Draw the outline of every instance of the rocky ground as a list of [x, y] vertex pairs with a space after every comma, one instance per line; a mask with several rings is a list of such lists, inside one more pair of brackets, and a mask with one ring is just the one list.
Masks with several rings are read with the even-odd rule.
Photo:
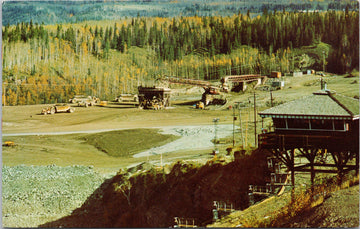
[[310, 210], [303, 213], [295, 218], [290, 222], [286, 223], [282, 226], [287, 227], [315, 228], [319, 227], [336, 228], [340, 227], [351, 228], [358, 228], [360, 224], [359, 223], [359, 186], [357, 185], [352, 187], [334, 192], [320, 205]]

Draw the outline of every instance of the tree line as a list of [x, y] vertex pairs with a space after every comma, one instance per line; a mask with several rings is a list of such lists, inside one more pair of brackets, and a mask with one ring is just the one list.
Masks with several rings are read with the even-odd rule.
[[34, 22], [47, 24], [68, 23], [74, 23], [92, 20], [118, 20], [127, 17], [135, 17], [138, 15], [144, 17], [173, 17], [178, 15], [187, 16], [213, 16], [217, 15], [224, 16], [230, 16], [239, 12], [244, 13], [248, 11], [257, 14], [262, 12], [266, 8], [271, 11], [278, 10], [294, 11], [331, 10], [344, 10], [347, 6], [350, 10], [359, 11], [359, 3], [355, 0], [330, 0], [314, 1], [294, 0], [290, 1], [282, 0], [271, 1], [255, 0], [225, 0], [197, 1], [179, 0], [145, 1], [120, 1], [116, 0], [110, 1], [87, 1], [6, 1], [3, 5], [3, 25], [9, 24], [14, 25], [19, 22], [28, 21], [33, 18]]
[[[265, 9], [262, 15], [252, 18], [247, 14], [238, 14], [231, 17], [212, 16], [208, 17], [148, 18], [139, 17], [114, 22], [113, 26], [91, 26], [84, 24], [79, 24], [48, 26], [31, 22], [3, 27], [3, 80], [7, 85], [5, 97], [7, 104], [26, 104], [64, 102], [76, 93], [87, 93], [109, 99], [120, 92], [134, 92], [139, 84], [152, 81], [163, 74], [210, 80], [216, 80], [227, 74], [268, 73], [272, 70], [291, 71], [305, 67], [322, 70], [323, 57], [326, 57], [326, 70], [335, 73], [344, 73], [358, 67], [359, 13], [351, 10], [306, 13], [280, 12], [269, 12]], [[304, 46], [321, 47], [307, 57], [301, 51]], [[307, 66], [299, 64], [309, 58], [313, 60]], [[38, 85], [35, 92], [31, 85]]]
[[[123, 53], [132, 46], [141, 47], [149, 47], [156, 52], [161, 60], [179, 60], [190, 53], [200, 53], [209, 57], [219, 54], [229, 54], [243, 45], [247, 45], [263, 50], [269, 54], [288, 47], [292, 49], [310, 45], [320, 41], [331, 45], [338, 52], [333, 54], [335, 58], [344, 55], [352, 62], [350, 69], [357, 66], [358, 50], [350, 47], [356, 47], [359, 39], [359, 31], [358, 24], [359, 16], [358, 12], [346, 10], [345, 12], [333, 11], [322, 13], [296, 13], [280, 12], [268, 13], [266, 9], [262, 15], [251, 19], [249, 15], [240, 14], [233, 17], [192, 17], [154, 20], [150, 23], [147, 18], [133, 18], [129, 24], [123, 23], [120, 26], [117, 22], [113, 27], [91, 27], [84, 25], [83, 30], [89, 32], [85, 34], [71, 26], [65, 30], [58, 24], [56, 33], [48, 33], [42, 25], [33, 25], [32, 22], [18, 24], [11, 29], [7, 25], [3, 30], [3, 40], [10, 43], [20, 41], [26, 42], [33, 38], [37, 38], [47, 45], [49, 37], [65, 40], [71, 44], [71, 48], [78, 54], [81, 43], [85, 42], [90, 52], [94, 55], [106, 59], [110, 49], [116, 50]], [[344, 71], [342, 65], [332, 70], [340, 73]]]

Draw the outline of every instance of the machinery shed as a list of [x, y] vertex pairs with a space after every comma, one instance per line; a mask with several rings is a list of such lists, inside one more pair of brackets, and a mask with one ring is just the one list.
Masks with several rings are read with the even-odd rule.
[[151, 87], [147, 87], [139, 86], [138, 88], [139, 96], [138, 94], [139, 102], [139, 108], [150, 109], [162, 109], [170, 106], [170, 101], [171, 89], [162, 87], [154, 87], [156, 86]]

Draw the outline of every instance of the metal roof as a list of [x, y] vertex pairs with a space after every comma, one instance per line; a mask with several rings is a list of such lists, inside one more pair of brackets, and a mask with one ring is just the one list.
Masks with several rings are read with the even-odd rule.
[[321, 118], [328, 119], [359, 119], [359, 100], [353, 98], [335, 94], [336, 93], [327, 90], [321, 91], [315, 92], [310, 96], [305, 97], [282, 104], [263, 111], [258, 114], [262, 117], [289, 118], [298, 118], [317, 119]]

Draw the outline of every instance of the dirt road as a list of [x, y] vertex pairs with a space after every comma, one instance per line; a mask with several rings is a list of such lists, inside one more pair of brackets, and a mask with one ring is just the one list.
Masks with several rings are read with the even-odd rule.
[[[155, 111], [151, 110], [140, 110], [134, 107], [128, 106], [113, 105], [108, 107], [75, 107], [75, 113], [63, 113], [52, 115], [39, 115], [43, 105], [31, 105], [26, 106], [3, 107], [3, 121], [2, 136], [3, 140], [14, 140], [18, 147], [3, 149], [3, 164], [11, 166], [20, 164], [31, 165], [46, 165], [55, 164], [59, 166], [80, 165], [92, 165], [98, 171], [105, 173], [113, 173], [124, 167], [147, 160], [154, 161], [160, 161], [160, 154], [162, 155], [164, 161], [172, 161], [172, 158], [184, 159], [193, 155], [209, 155], [213, 146], [211, 140], [214, 136], [213, 118], [220, 118], [219, 127], [226, 126], [231, 122], [231, 111], [227, 110], [218, 111], [210, 110], [197, 110], [189, 106], [179, 106], [172, 109]], [[156, 148], [161, 153], [150, 154], [147, 158], [140, 157], [128, 158], [112, 158], [92, 146], [84, 144], [83, 140], [79, 139], [80, 135], [114, 130], [133, 129], [137, 128], [154, 128], [163, 129], [165, 134], [168, 133], [183, 136], [182, 139], [164, 147]], [[225, 133], [231, 135], [230, 127], [226, 127]], [[190, 148], [196, 144], [200, 146], [196, 149]], [[224, 136], [220, 129], [218, 137]], [[171, 151], [171, 155], [164, 153]]]
[[116, 130], [120, 129], [141, 128], [190, 125], [207, 125], [212, 124], [212, 119], [220, 117], [220, 124], [230, 123], [231, 111], [224, 111], [198, 110], [194, 109], [190, 106], [182, 106], [170, 109], [156, 111], [152, 110], [140, 110], [132, 106], [128, 106], [112, 105], [108, 107], [91, 107], [87, 108], [81, 107], [75, 107], [75, 113], [61, 113], [53, 115], [40, 115], [41, 109], [47, 105], [30, 105], [26, 106], [2, 107], [2, 132], [4, 136], [12, 134], [41, 133], [56, 133], [61, 132], [65, 133], [70, 132]]

